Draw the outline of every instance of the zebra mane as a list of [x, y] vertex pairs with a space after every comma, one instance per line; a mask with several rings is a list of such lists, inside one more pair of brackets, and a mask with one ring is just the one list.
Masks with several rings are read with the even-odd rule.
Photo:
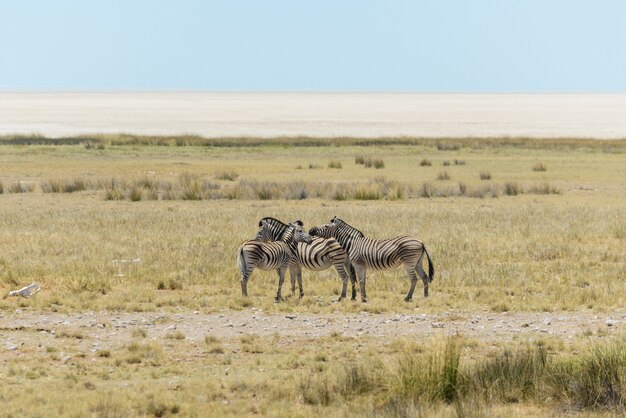
[[339, 221], [344, 225], [352, 231], [350, 232], [354, 232], [359, 236], [357, 237], [361, 238], [365, 236], [362, 232], [351, 225], [346, 223], [346, 222], [341, 219], [337, 218], [334, 218]]
[[285, 228], [286, 228], [290, 225], [288, 225], [279, 220], [272, 217], [263, 217], [259, 222], [259, 227], [263, 226], [262, 225], [262, 221], [265, 221], [270, 223], [274, 225], [279, 225]]

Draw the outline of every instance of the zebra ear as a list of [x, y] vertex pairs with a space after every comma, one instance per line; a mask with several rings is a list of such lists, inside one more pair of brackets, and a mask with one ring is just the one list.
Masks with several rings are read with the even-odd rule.
[[293, 223], [303, 227], [304, 225], [302, 221], [301, 220], [297, 220], [293, 222]]
[[266, 225], [267, 223], [268, 222], [264, 219], [261, 219], [259, 222], [259, 227], [262, 227]]

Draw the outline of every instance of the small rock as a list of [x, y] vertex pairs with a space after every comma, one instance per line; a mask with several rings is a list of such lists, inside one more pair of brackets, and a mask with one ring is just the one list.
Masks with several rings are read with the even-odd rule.
[[551, 324], [551, 320], [548, 318], [543, 321], [543, 322], [545, 325], [549, 325]]
[[606, 321], [606, 325], [609, 327], [612, 327], [615, 323], [615, 321], [611, 319], [609, 319]]
[[289, 314], [284, 316], [286, 317], [284, 318], [292, 320], [298, 317], [296, 316], [298, 315]]
[[432, 323], [431, 324], [432, 328], [444, 328], [445, 324], [443, 323], [438, 323], [434, 322]]

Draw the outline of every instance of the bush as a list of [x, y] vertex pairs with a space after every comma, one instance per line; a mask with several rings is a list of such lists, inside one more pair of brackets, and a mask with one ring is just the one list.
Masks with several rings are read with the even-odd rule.
[[384, 162], [382, 159], [378, 159], [374, 160], [373, 164], [376, 169], [380, 169], [385, 167]]
[[455, 159], [454, 162], [455, 165], [464, 165], [466, 164], [464, 160], [459, 160]]
[[432, 164], [430, 160], [426, 159], [422, 159], [420, 162], [420, 166], [431, 166]]
[[444, 171], [437, 174], [437, 180], [443, 181], [448, 180], [450, 180], [450, 175], [446, 172], [448, 171]]
[[457, 144], [450, 144], [438, 143], [437, 145], [437, 149], [441, 151], [455, 151], [460, 149], [461, 147], [461, 145]]
[[492, 177], [490, 172], [485, 171], [481, 171], [479, 174], [480, 179], [483, 180], [491, 180]]
[[328, 168], [335, 169], [341, 169], [342, 167], [342, 165], [340, 161], [335, 160], [331, 160], [328, 164]]
[[561, 194], [561, 191], [555, 186], [551, 184], [546, 182], [538, 185], [534, 185], [529, 188], [528, 187], [527, 193], [536, 194]]
[[547, 166], [540, 162], [533, 166], [532, 170], [536, 172], [543, 172], [547, 171]]
[[506, 182], [504, 186], [504, 192], [506, 195], [513, 196], [517, 195], [523, 192], [522, 191], [522, 190], [518, 183], [514, 182]]
[[215, 178], [219, 180], [232, 181], [236, 180], [239, 176], [240, 175], [236, 172], [232, 170], [223, 170], [225, 171], [220, 171], [215, 173]]
[[445, 166], [450, 166], [450, 161], [446, 160], [442, 162], [442, 165]]

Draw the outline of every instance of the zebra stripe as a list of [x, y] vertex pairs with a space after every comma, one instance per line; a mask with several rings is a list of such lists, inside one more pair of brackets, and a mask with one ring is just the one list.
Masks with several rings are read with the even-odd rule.
[[[295, 279], [297, 278], [301, 298], [304, 294], [302, 283], [302, 267], [314, 271], [322, 271], [334, 266], [342, 281], [342, 292], [338, 300], [345, 299], [347, 290], [348, 271], [351, 271], [352, 291], [352, 299], [356, 300], [356, 276], [349, 263], [348, 255], [338, 241], [332, 238], [328, 239], [316, 237], [310, 244], [301, 242], [297, 243], [293, 240], [289, 240], [285, 236], [289, 226], [274, 218], [263, 218], [260, 222], [265, 222], [265, 226], [261, 228], [257, 237], [263, 240], [279, 240], [288, 243], [292, 254], [292, 261], [290, 265], [290, 275], [292, 287], [292, 294], [295, 294]], [[301, 225], [301, 221], [295, 221]]]
[[[282, 300], [281, 291], [285, 273], [289, 267], [292, 258], [292, 254], [288, 244], [282, 241], [263, 242], [256, 240], [250, 240], [244, 242], [239, 249], [238, 254], [237, 262], [241, 275], [241, 281], [242, 295], [247, 298], [247, 284], [251, 274], [255, 268], [266, 271], [271, 270], [277, 270], [279, 277], [278, 289], [275, 300], [278, 301]], [[286, 230], [284, 234], [290, 241], [299, 242], [311, 242], [312, 238], [308, 234], [303, 231], [302, 226], [298, 225], [294, 225]]]
[[[396, 268], [403, 264], [412, 285], [404, 300], [411, 301], [417, 281], [418, 274], [424, 283], [424, 296], [428, 298], [428, 285], [434, 278], [434, 267], [423, 243], [413, 237], [403, 236], [390, 239], [378, 240], [367, 237], [360, 231], [335, 216], [329, 223], [321, 227], [315, 227], [308, 231], [310, 235], [328, 238], [333, 236], [348, 253], [350, 261], [358, 274], [362, 301], [366, 301], [365, 285], [367, 267], [376, 270], [386, 270]], [[429, 264], [429, 275], [424, 272], [422, 263], [425, 253]]]

